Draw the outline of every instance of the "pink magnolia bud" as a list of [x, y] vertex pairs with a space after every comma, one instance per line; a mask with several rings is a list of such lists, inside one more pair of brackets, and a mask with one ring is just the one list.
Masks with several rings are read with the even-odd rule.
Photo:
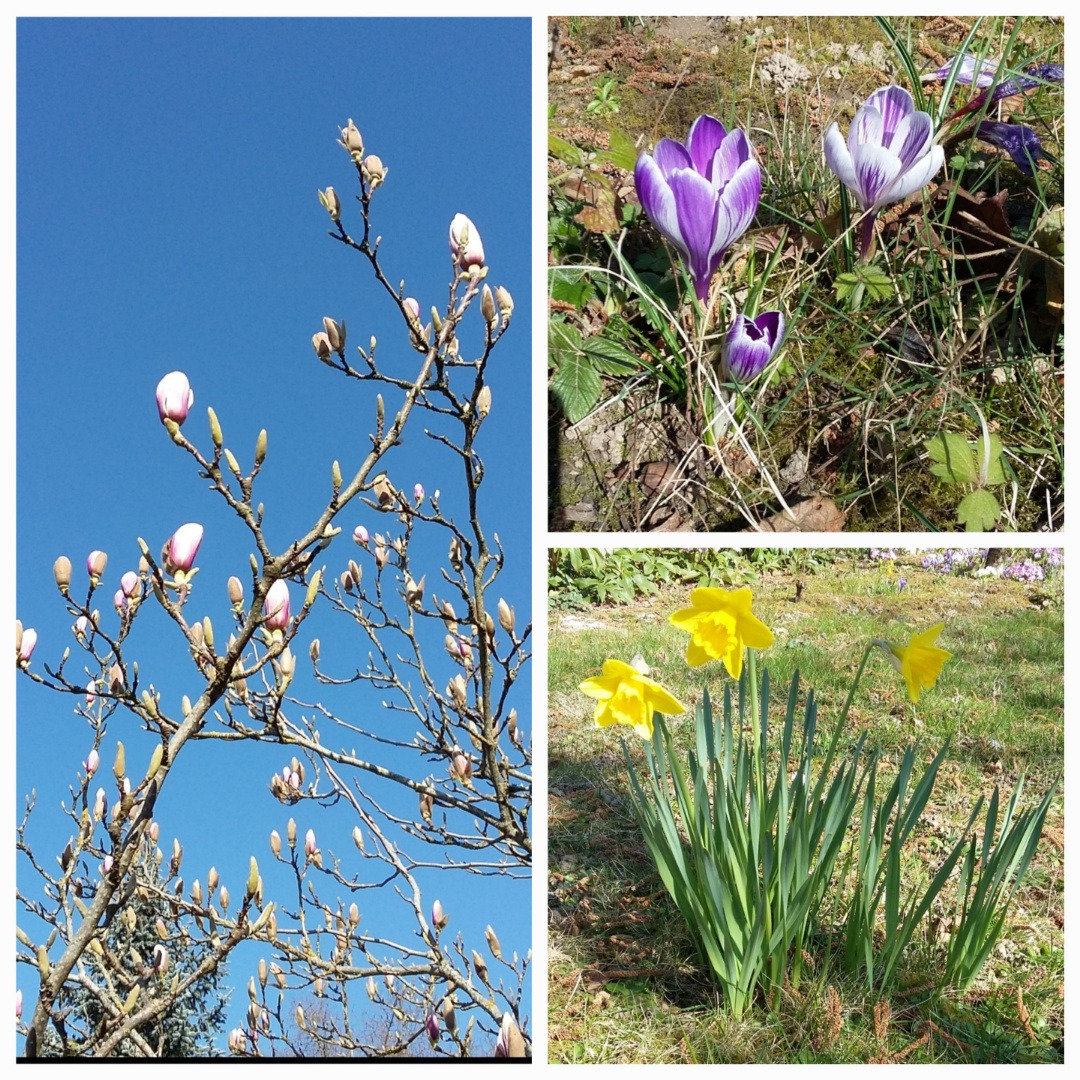
[[448, 916], [445, 915], [440, 901], [437, 898], [432, 905], [431, 914], [431, 922], [436, 931], [441, 931], [448, 922]]
[[96, 771], [100, 764], [100, 757], [97, 749], [92, 749], [89, 754], [84, 764], [85, 769], [88, 776], [92, 775]]
[[111, 854], [106, 854], [101, 864], [101, 873], [103, 877], [107, 877], [113, 866], [113, 858]]
[[121, 583], [121, 588], [125, 596], [130, 597], [135, 594], [139, 587], [139, 577], [134, 571], [128, 571], [122, 576]]
[[127, 599], [122, 589], [114, 593], [113, 601], [114, 607], [118, 612], [122, 613], [126, 605]]
[[432, 1046], [435, 1047], [439, 1040], [439, 1024], [436, 1014], [433, 1012], [428, 1015], [426, 1022], [426, 1027], [427, 1035]]
[[457, 264], [461, 270], [466, 271], [472, 266], [480, 267], [484, 266], [484, 251], [480, 235], [472, 221], [465, 214], [457, 213], [451, 222], [449, 236], [451, 250]]
[[20, 666], [25, 667], [29, 662], [36, 645], [38, 636], [36, 630], [32, 628], [28, 628], [21, 634], [21, 640], [18, 644], [17, 661]]
[[414, 486], [414, 499], [418, 505], [423, 502], [425, 495], [425, 490], [421, 483], [416, 483]]
[[15, 997], [15, 1011], [16, 1019], [20, 1019], [22, 1014], [23, 1005], [21, 989], [17, 989]]
[[87, 635], [91, 628], [90, 620], [84, 615], [80, 615], [74, 623], [73, 630], [77, 638], [81, 640]]
[[290, 599], [288, 583], [283, 579], [278, 579], [271, 586], [264, 602], [265, 622], [266, 627], [272, 630], [283, 630], [287, 628], [290, 616]]
[[367, 547], [370, 540], [370, 536], [368, 530], [363, 525], [359, 525], [354, 528], [353, 535], [354, 542], [361, 546]]
[[205, 531], [200, 523], [192, 523], [183, 524], [173, 535], [168, 542], [164, 559], [166, 570], [173, 575], [181, 571], [186, 575], [192, 568]]
[[168, 418], [179, 425], [183, 424], [194, 401], [194, 395], [186, 375], [178, 370], [163, 376], [157, 387], [156, 396], [159, 417], [163, 423]]
[[496, 1057], [510, 1058], [525, 1057], [526, 1053], [523, 1039], [519, 1028], [511, 1012], [504, 1012], [499, 1035], [497, 1039], [494, 1052]]
[[86, 707], [92, 707], [97, 695], [97, 688], [96, 681], [92, 679], [88, 683], [86, 687], [85, 698]]
[[99, 787], [96, 792], [93, 813], [95, 820], [103, 820], [107, 810], [107, 805], [106, 794], [103, 788]]
[[313, 857], [318, 849], [315, 834], [313, 829], [308, 829], [305, 835], [304, 851], [309, 858]]
[[107, 563], [107, 554], [99, 550], [94, 550], [89, 555], [87, 559], [87, 572], [89, 576], [94, 583], [103, 576]]
[[418, 325], [420, 321], [420, 306], [418, 301], [412, 297], [406, 297], [403, 302], [405, 307], [415, 320]]

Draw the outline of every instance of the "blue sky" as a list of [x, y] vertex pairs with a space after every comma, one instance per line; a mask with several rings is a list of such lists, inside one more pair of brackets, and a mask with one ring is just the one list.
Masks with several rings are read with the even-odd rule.
[[[208, 450], [205, 406], [213, 405], [235, 456], [248, 464], [259, 428], [269, 432], [269, 454], [258, 484], [270, 543], [278, 550], [313, 520], [328, 498], [333, 459], [350, 475], [368, 447], [375, 392], [317, 364], [309, 342], [325, 314], [348, 322], [349, 348], [377, 336], [379, 364], [404, 377], [415, 363], [396, 314], [360, 257], [332, 240], [315, 191], [334, 185], [354, 226], [352, 165], [335, 139], [350, 116], [390, 171], [372, 209], [384, 270], [427, 310], [445, 306], [450, 270], [446, 231], [455, 212], [471, 216], [483, 238], [492, 283], [507, 286], [517, 302], [511, 329], [488, 367], [494, 405], [477, 447], [486, 460], [486, 520], [508, 553], [498, 589], [525, 623], [530, 608], [530, 28], [527, 20], [22, 20], [17, 26], [17, 612], [40, 636], [34, 664], [54, 663], [74, 639], [50, 572], [57, 554], [70, 556], [81, 589], [87, 552], [104, 549], [110, 562], [97, 602], [107, 621], [120, 575], [138, 562], [137, 535], [155, 552], [180, 523], [200, 520], [206, 528], [193, 601], [227, 634], [226, 577], [247, 576], [248, 536], [163, 433], [154, 404], [154, 386], [171, 369], [186, 371], [196, 394], [184, 434]], [[164, 842], [181, 837], [187, 883], [215, 865], [234, 893], [242, 892], [249, 854], [257, 855], [270, 887], [267, 835], [290, 815], [266, 790], [270, 775], [289, 760], [282, 749], [201, 744], [187, 748], [157, 807]], [[90, 732], [67, 699], [21, 683], [18, 696], [17, 801], [35, 787], [38, 801], [31, 832], [39, 856], [50, 861], [70, 832], [59, 808], [90, 745]], [[425, 879], [471, 947], [483, 948], [483, 926], [493, 921], [507, 952], [530, 947], [529, 887], [433, 872]], [[173, 709], [197, 685], [174, 628], [160, 616], [136, 627], [131, 653]], [[459, 484], [455, 462], [413, 427], [386, 463], [398, 487], [442, 488], [445, 513]], [[303, 645], [317, 632], [330, 665], [347, 675], [367, 649], [341, 618], [305, 626]], [[322, 845], [348, 858], [350, 821], [305, 806], [294, 812], [301, 830], [314, 825]], [[356, 552], [346, 533], [362, 521], [374, 533], [388, 524], [358, 507], [339, 519], [347, 531], [322, 559], [334, 576]], [[132, 720], [116, 715], [103, 747], [123, 738], [131, 763], [146, 760], [154, 743]], [[239, 1022], [247, 1002], [242, 987], [262, 951], [235, 954], [229, 978], [238, 987], [229, 1024]], [[396, 907], [370, 891], [360, 901], [369, 930], [384, 918], [393, 937]], [[331, 704], [369, 720], [379, 701], [348, 689]], [[429, 557], [433, 582], [446, 554], [417, 541], [412, 558]], [[479, 311], [461, 333], [466, 354], [480, 341]], [[526, 728], [531, 687], [526, 676], [514, 692]], [[418, 779], [436, 768], [403, 754]], [[34, 981], [21, 969], [18, 984], [32, 1001]], [[433, 664], [445, 681], [454, 671], [440, 654]]]

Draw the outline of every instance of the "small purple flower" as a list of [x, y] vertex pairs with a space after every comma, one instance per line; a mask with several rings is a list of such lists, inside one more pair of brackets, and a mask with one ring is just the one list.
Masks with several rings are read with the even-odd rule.
[[1022, 124], [990, 121], [982, 121], [976, 129], [977, 137], [1006, 151], [1020, 170], [1028, 176], [1034, 176], [1034, 162], [1043, 156], [1040, 139], [1034, 130]]
[[185, 372], [175, 371], [169, 373], [160, 380], [156, 390], [156, 399], [160, 420], [171, 419], [179, 425], [183, 424], [194, 401], [194, 395]]
[[635, 169], [635, 184], [641, 204], [653, 224], [680, 252], [693, 281], [697, 298], [704, 303], [707, 299], [710, 281], [728, 247], [747, 230], [756, 212], [761, 194], [761, 171], [745, 133], [737, 128], [728, 133], [718, 119], [704, 114], [693, 122], [685, 145], [669, 138], [659, 140], [653, 155], [640, 154]]
[[974, 84], [979, 88], [986, 88], [992, 83], [998, 64], [994, 61], [987, 58], [979, 58], [973, 53], [969, 51], [955, 57], [940, 68], [933, 72], [923, 76], [923, 81], [946, 80], [954, 66], [958, 67], [955, 82], [966, 85]]
[[962, 108], [950, 117], [950, 121], [981, 108], [985, 104], [989, 107], [1006, 97], [1026, 92], [1049, 83], [1064, 83], [1064, 66], [1059, 64], [1044, 64], [1032, 67], [1026, 72], [1004, 80], [991, 90], [987, 89], [976, 95]]
[[862, 209], [869, 212], [863, 223], [862, 254], [868, 255], [875, 216], [885, 206], [904, 199], [927, 184], [944, 164], [944, 149], [933, 142], [933, 125], [929, 114], [916, 110], [913, 98], [906, 89], [893, 85], [873, 92], [854, 117], [845, 142], [835, 122], [827, 131], [824, 142], [824, 153], [828, 166], [855, 195]]
[[907, 584], [907, 579], [903, 577], [900, 577], [897, 582], [898, 588], [898, 592], [902, 592], [906, 588]]
[[753, 319], [741, 314], [737, 315], [725, 336], [722, 347], [722, 361], [726, 377], [744, 385], [761, 373], [777, 354], [785, 334], [786, 324], [783, 315], [778, 311], [767, 311]]

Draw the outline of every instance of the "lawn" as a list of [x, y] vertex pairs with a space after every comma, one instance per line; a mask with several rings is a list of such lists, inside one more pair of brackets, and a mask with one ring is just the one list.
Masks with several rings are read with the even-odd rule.
[[[819, 730], [831, 730], [867, 640], [882, 637], [898, 642], [938, 621], [946, 624], [939, 643], [953, 653], [936, 684], [912, 707], [899, 674], [875, 650], [849, 713], [845, 738], [862, 731], [883, 756], [883, 782], [913, 741], [924, 764], [947, 737], [951, 746], [904, 869], [904, 883], [927, 881], [963, 831], [974, 802], [1000, 785], [1004, 799], [1022, 773], [1026, 778], [1024, 805], [1030, 805], [1063, 774], [1063, 575], [1034, 583], [923, 570], [923, 554], [871, 560], [866, 553], [820, 552], [812, 563], [801, 552], [773, 559], [770, 567], [732, 556], [721, 580], [714, 561], [703, 576], [615, 606], [588, 605], [561, 580], [552, 595], [549, 674], [549, 870], [550, 914], [549, 1057], [558, 1062], [865, 1062], [873, 1060], [935, 1062], [1038, 1062], [1063, 1060], [1064, 795], [1055, 794], [1029, 874], [1012, 901], [1003, 932], [972, 987], [962, 994], [936, 986], [953, 914], [943, 891], [905, 953], [896, 984], [884, 993], [844, 971], [837, 931], [848, 897], [839, 874], [827, 923], [819, 927], [806, 957], [810, 975], [775, 1002], [758, 998], [737, 1022], [726, 1009], [649, 857], [634, 815], [621, 745], [625, 741], [639, 778], [645, 775], [642, 743], [630, 729], [597, 729], [578, 683], [599, 673], [605, 659], [643, 657], [655, 679], [691, 708], [701, 701], [703, 684], [718, 699], [725, 676], [715, 663], [691, 672], [683, 660], [687, 637], [666, 622], [696, 584], [751, 584], [756, 614], [775, 632], [775, 645], [759, 654], [780, 699], [796, 669], [819, 702]], [[669, 720], [677, 744], [689, 750], [694, 722], [689, 714]], [[689, 577], [696, 558], [671, 556]]]

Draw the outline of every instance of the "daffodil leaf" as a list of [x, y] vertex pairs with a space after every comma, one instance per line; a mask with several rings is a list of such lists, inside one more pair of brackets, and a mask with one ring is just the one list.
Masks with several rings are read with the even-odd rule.
[[976, 461], [972, 447], [963, 436], [956, 433], [942, 432], [924, 444], [929, 456], [936, 463], [929, 468], [932, 474], [950, 483], [975, 483], [979, 475], [979, 465]]
[[565, 353], [550, 383], [550, 388], [567, 420], [572, 424], [579, 422], [591, 411], [600, 397], [601, 381], [589, 358], [581, 354]]
[[967, 531], [980, 532], [990, 531], [998, 519], [1000, 512], [998, 501], [992, 493], [984, 489], [978, 489], [967, 494], [957, 508], [957, 518]]

